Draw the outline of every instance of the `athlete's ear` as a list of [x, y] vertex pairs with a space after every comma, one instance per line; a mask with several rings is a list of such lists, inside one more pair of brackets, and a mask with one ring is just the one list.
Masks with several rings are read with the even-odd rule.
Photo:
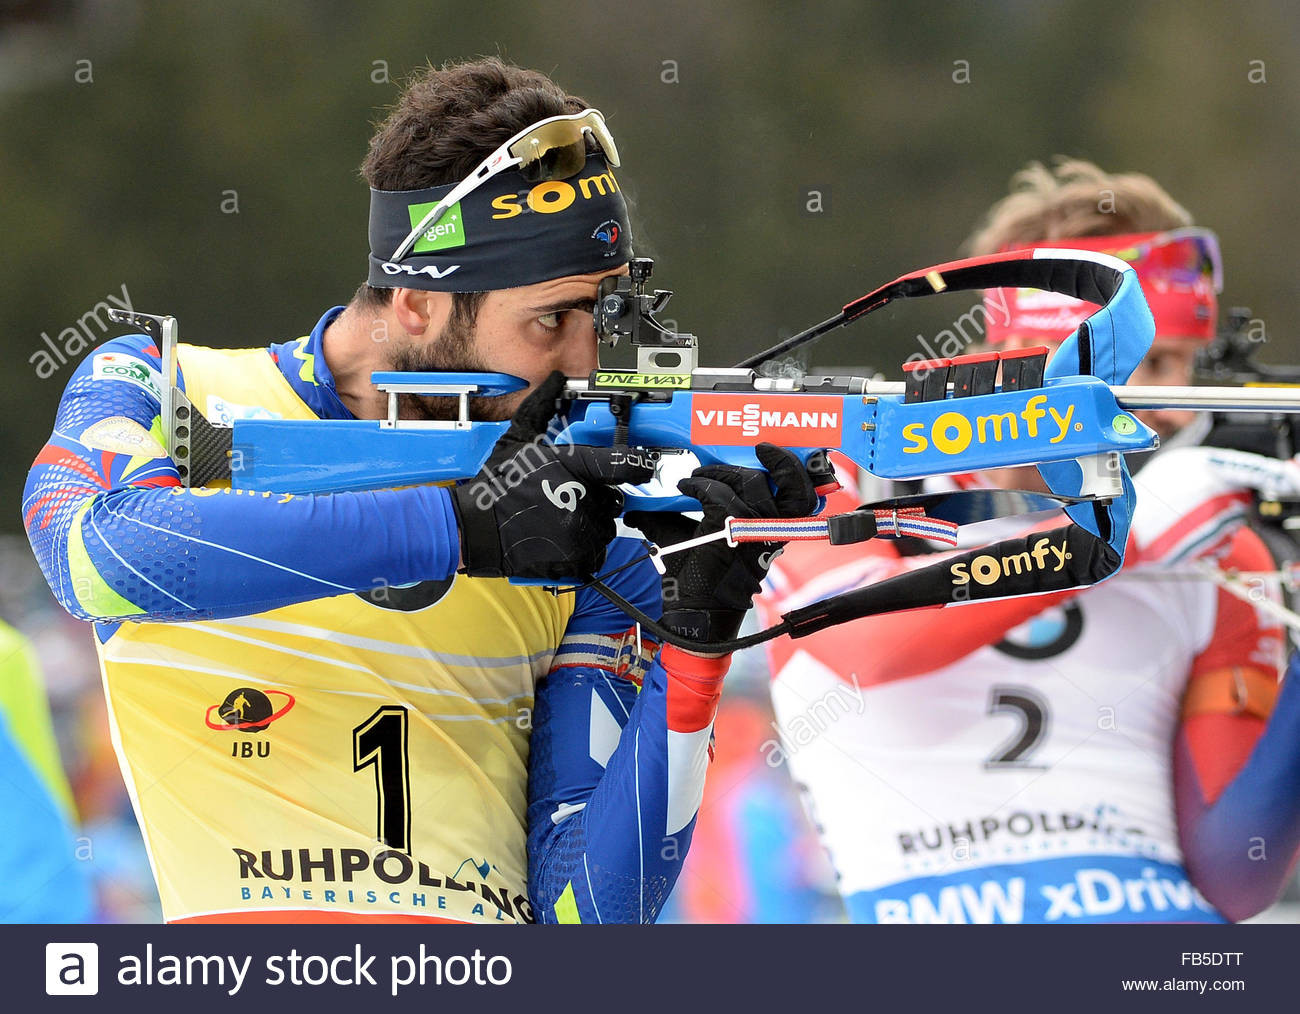
[[435, 335], [440, 333], [448, 318], [452, 304], [452, 298], [449, 293], [407, 288], [395, 288], [392, 298], [392, 309], [398, 325], [410, 336]]

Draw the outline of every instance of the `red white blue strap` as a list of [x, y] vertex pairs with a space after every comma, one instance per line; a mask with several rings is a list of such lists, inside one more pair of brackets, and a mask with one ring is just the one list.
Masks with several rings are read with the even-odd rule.
[[[830, 539], [830, 518], [824, 517], [787, 519], [755, 519], [729, 518], [727, 522], [728, 540], [730, 544], [761, 541], [817, 541]], [[874, 510], [878, 535], [888, 537], [913, 537], [936, 541], [956, 547], [958, 525], [954, 522], [927, 517], [922, 507]]]
[[926, 516], [923, 507], [874, 510], [878, 532], [882, 536], [902, 537], [907, 536], [940, 542], [953, 547], [957, 545], [958, 523], [934, 518]]
[[829, 539], [828, 522], [826, 518], [808, 517], [802, 518], [752, 519], [742, 518], [728, 518], [726, 522], [727, 541], [732, 545], [743, 542], [792, 541], [823, 541]]

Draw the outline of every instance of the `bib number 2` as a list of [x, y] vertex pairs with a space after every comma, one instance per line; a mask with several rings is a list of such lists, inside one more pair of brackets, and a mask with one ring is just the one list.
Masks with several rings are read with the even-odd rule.
[[996, 750], [984, 763], [985, 770], [1011, 768], [1041, 768], [1045, 765], [1032, 763], [1031, 758], [1043, 741], [1050, 723], [1047, 700], [1035, 691], [1025, 687], [1002, 685], [991, 688], [987, 715], [1008, 712], [1020, 717], [1020, 729]]

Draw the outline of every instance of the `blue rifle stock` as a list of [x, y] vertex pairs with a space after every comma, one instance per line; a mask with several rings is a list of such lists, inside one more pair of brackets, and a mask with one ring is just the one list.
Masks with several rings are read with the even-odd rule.
[[[805, 459], [823, 446], [839, 451], [871, 474], [890, 479], [913, 479], [944, 473], [1076, 459], [1106, 453], [1140, 451], [1153, 446], [1156, 435], [1118, 405], [1110, 388], [1095, 377], [1080, 376], [1048, 381], [1042, 388], [906, 404], [897, 394], [869, 394], [873, 384], [862, 378], [833, 378], [863, 393], [673, 391], [663, 401], [642, 401], [631, 405], [626, 444], [647, 449], [693, 452], [700, 462], [760, 467], [753, 448], [765, 437], [790, 448]], [[234, 488], [303, 494], [372, 489], [469, 478], [477, 473], [508, 423], [478, 422], [436, 424], [359, 420], [329, 422], [240, 419], [233, 425], [231, 478]], [[577, 396], [568, 404], [568, 425], [556, 436], [556, 443], [613, 446], [618, 425], [607, 401]], [[521, 390], [525, 381], [499, 374], [402, 374], [405, 390], [456, 387], [480, 397], [490, 390]], [[628, 495], [626, 509], [682, 509], [688, 498]], [[394, 374], [376, 374], [375, 384], [385, 390]], [[699, 432], [712, 434], [723, 442], [698, 442]]]

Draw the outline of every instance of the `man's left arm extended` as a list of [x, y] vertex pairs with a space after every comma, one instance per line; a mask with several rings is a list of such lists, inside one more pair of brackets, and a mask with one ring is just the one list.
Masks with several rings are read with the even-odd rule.
[[[641, 636], [624, 616], [589, 589], [579, 593], [578, 606], [550, 672], [537, 688], [530, 753], [529, 823], [530, 895], [539, 922], [654, 922], [673, 886], [688, 849], [703, 791], [713, 720], [729, 658], [701, 658]], [[620, 575], [619, 592], [657, 619], [660, 614], [659, 576], [647, 562]], [[634, 539], [618, 539], [611, 548], [606, 567], [623, 564], [644, 550]]]

